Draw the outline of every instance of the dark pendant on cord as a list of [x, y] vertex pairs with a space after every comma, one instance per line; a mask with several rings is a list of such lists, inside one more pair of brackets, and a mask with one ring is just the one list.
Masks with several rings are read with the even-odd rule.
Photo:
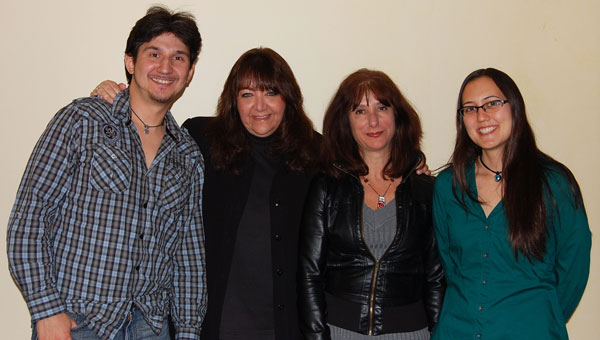
[[495, 182], [500, 182], [502, 179], [502, 174], [501, 176], [502, 171], [495, 171], [489, 168], [483, 161], [481, 155], [480, 156], [480, 161], [485, 168], [490, 171], [494, 173], [496, 173], [495, 174], [494, 178]]
[[144, 122], [137, 114], [133, 109], [134, 108], [130, 107], [131, 112], [133, 112], [133, 113], [144, 126], [144, 134], [149, 134], [150, 131], [148, 130], [151, 128], [155, 128], [163, 126], [165, 124], [165, 120], [163, 117], [163, 122], [162, 120], [161, 124], [155, 125], [149, 125]]

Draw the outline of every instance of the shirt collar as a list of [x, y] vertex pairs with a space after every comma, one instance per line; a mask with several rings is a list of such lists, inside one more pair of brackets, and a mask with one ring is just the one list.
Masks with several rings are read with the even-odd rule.
[[129, 106], [130, 108], [130, 93], [128, 87], [127, 89], [118, 93], [113, 102], [111, 113], [114, 120], [120, 121], [124, 123], [128, 122], [130, 119]]
[[[127, 89], [122, 91], [118, 93], [113, 102], [111, 114], [113, 119], [120, 122], [125, 123], [129, 122], [131, 118], [130, 109], [130, 92], [128, 87]], [[181, 140], [181, 131], [177, 123], [169, 110], [165, 115], [166, 129], [166, 135], [173, 139], [177, 143]]]

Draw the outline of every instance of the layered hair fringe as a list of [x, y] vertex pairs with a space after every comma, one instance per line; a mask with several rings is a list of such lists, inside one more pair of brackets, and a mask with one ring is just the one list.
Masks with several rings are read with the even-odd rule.
[[349, 118], [350, 113], [358, 107], [363, 97], [371, 93], [383, 104], [393, 109], [395, 118], [395, 133], [391, 143], [391, 155], [383, 171], [384, 177], [398, 178], [408, 171], [417, 155], [424, 161], [424, 156], [420, 149], [422, 130], [420, 120], [417, 113], [392, 80], [384, 72], [366, 69], [360, 69], [351, 74], [344, 79], [332, 99], [326, 111], [323, 124], [322, 169], [336, 178], [340, 175], [337, 169], [330, 165], [337, 163], [342, 164], [345, 170], [358, 176], [367, 176], [369, 168], [361, 157], [359, 148], [352, 134]]
[[305, 113], [303, 106], [303, 96], [291, 69], [285, 60], [277, 53], [269, 48], [254, 48], [244, 53], [236, 62], [232, 68], [223, 88], [217, 107], [217, 114], [209, 129], [212, 138], [211, 151], [211, 162], [216, 169], [239, 173], [243, 161], [250, 149], [248, 133], [241, 120], [237, 107], [237, 97], [240, 90], [250, 87], [261, 90], [271, 90], [281, 95], [285, 103], [285, 111], [280, 125], [273, 134], [274, 139], [271, 149], [267, 151], [272, 155], [282, 157], [288, 170], [296, 172], [315, 171], [320, 141], [318, 134], [313, 130], [312, 123]]

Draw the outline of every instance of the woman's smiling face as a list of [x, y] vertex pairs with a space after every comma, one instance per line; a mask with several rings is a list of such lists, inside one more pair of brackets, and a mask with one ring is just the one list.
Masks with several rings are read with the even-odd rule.
[[244, 88], [239, 91], [236, 99], [238, 112], [243, 125], [252, 135], [259, 137], [267, 137], [274, 133], [282, 122], [286, 106], [285, 102], [282, 96], [273, 90], [260, 90], [252, 87], [252, 85], [248, 88]]
[[368, 92], [361, 100], [360, 104], [353, 110], [349, 112], [349, 121], [353, 136], [362, 155], [371, 152], [383, 152], [389, 155], [391, 150], [391, 142], [395, 134], [395, 121], [394, 108], [383, 104], [374, 96], [372, 92]]
[[[483, 107], [463, 114], [463, 122], [466, 130], [471, 140], [483, 150], [488, 151], [497, 150], [503, 152], [512, 132], [512, 115], [510, 103], [506, 103], [494, 112], [484, 111]], [[495, 100], [506, 100], [506, 98], [491, 78], [483, 76], [475, 79], [468, 83], [464, 89], [461, 102], [463, 107], [468, 106], [480, 106]]]

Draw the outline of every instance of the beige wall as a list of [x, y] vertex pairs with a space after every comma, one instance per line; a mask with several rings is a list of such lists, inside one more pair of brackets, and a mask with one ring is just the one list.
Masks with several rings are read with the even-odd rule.
[[[217, 98], [230, 67], [242, 52], [256, 46], [268, 46], [279, 52], [291, 65], [303, 90], [307, 112], [320, 130], [323, 111], [343, 76], [361, 67], [377, 68], [388, 73], [412, 102], [421, 116], [425, 133], [423, 144], [431, 168], [441, 166], [449, 157], [454, 139], [453, 117], [457, 92], [463, 77], [476, 68], [493, 66], [508, 72], [519, 85], [525, 97], [532, 123], [541, 148], [568, 166], [575, 174], [582, 188], [592, 231], [599, 232], [600, 211], [600, 134], [596, 131], [600, 125], [600, 37], [600, 1], [516, 0], [494, 1], [373, 0], [237, 1], [196, 0], [164, 2], [171, 7], [188, 10], [196, 15], [204, 41], [194, 80], [184, 96], [172, 109], [180, 123], [188, 117], [213, 114]], [[5, 235], [8, 217], [22, 173], [35, 142], [54, 113], [74, 98], [86, 95], [100, 80], [108, 78], [124, 81], [122, 58], [126, 38], [135, 20], [143, 15], [151, 1], [86, 1], [78, 0], [32, 1], [3, 0], [0, 6], [0, 97], [2, 120], [0, 127], [2, 197], [0, 201], [0, 234]], [[5, 307], [0, 308], [0, 327], [3, 331], [2, 339], [26, 339], [29, 335], [29, 317], [26, 307], [7, 270], [6, 246], [2, 235], [0, 245], [0, 299]], [[568, 327], [572, 340], [596, 339], [600, 331], [600, 253], [596, 245], [592, 252], [592, 267], [587, 291]]]

